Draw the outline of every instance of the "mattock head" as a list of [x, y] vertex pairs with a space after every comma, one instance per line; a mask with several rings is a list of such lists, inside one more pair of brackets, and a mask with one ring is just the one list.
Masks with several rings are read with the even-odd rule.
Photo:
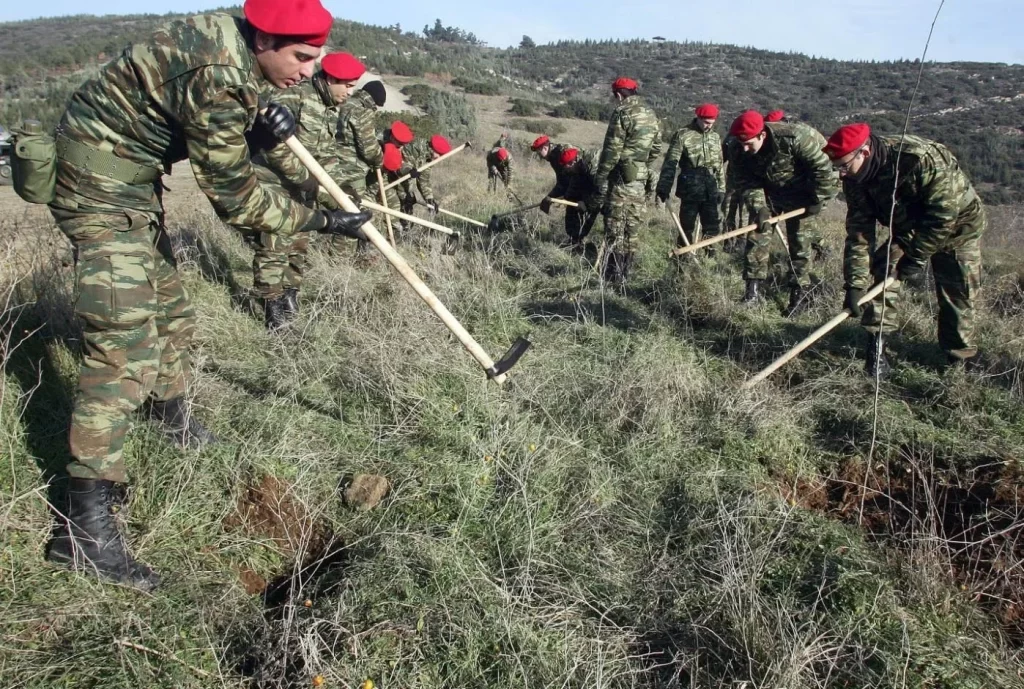
[[525, 337], [518, 337], [508, 350], [487, 372], [488, 378], [496, 378], [506, 373], [514, 366], [530, 347], [533, 344]]

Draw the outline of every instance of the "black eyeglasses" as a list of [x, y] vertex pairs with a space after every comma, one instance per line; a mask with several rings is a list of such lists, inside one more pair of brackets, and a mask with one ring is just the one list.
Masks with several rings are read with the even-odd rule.
[[858, 158], [862, 156], [865, 151], [865, 147], [860, 147], [849, 160], [844, 163], [839, 163], [833, 162], [833, 169], [838, 172], [849, 173], [852, 165]]

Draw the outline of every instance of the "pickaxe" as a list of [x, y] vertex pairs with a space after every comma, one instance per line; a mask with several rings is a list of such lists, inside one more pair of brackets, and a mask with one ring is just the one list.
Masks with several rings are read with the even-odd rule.
[[[848, 308], [839, 313], [792, 348], [785, 354], [777, 359], [769, 366], [743, 384], [741, 389], [749, 389], [761, 382], [774, 372], [796, 357], [803, 351], [836, 327], [852, 315]], [[883, 282], [877, 284], [858, 300], [858, 304], [862, 306], [868, 303], [890, 286], [897, 280], [893, 277], [889, 277]]]
[[488, 231], [496, 232], [500, 231], [499, 221], [504, 218], [514, 216], [539, 207], [541, 205], [540, 202], [526, 206], [522, 206], [519, 208], [499, 214], [493, 214], [487, 226]]
[[[670, 252], [670, 257], [675, 256], [682, 255], [731, 238], [752, 232], [760, 227], [760, 223], [755, 223], [699, 241], [688, 246], [679, 247]], [[804, 214], [805, 208], [799, 208], [768, 219], [769, 222], [775, 223]]]
[[[499, 385], [504, 382], [508, 370], [514, 366], [530, 346], [530, 341], [522, 337], [518, 338], [502, 358], [495, 362], [414, 272], [405, 260], [387, 241], [369, 221], [362, 229], [367, 238], [384, 256], [414, 290], [435, 313], [483, 368], [487, 375]], [[347, 212], [359, 212], [359, 208], [338, 185], [294, 135], [284, 142], [337, 203]]]
[[[471, 141], [466, 142], [446, 153], [416, 169], [416, 173], [421, 173], [431, 167], [452, 156], [466, 148], [472, 148]], [[409, 173], [388, 184], [384, 188], [385, 191], [393, 188], [412, 178], [414, 173]]]

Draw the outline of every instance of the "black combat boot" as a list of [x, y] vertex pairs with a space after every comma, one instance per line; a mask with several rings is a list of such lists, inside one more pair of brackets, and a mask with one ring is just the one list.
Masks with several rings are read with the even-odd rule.
[[295, 287], [289, 287], [284, 290], [284, 294], [286, 306], [285, 309], [287, 318], [289, 322], [293, 321], [298, 315], [300, 310], [299, 299], [299, 289]]
[[137, 562], [126, 548], [112, 512], [113, 503], [118, 484], [104, 480], [70, 478], [68, 485], [69, 504], [66, 516], [58, 515], [53, 537], [47, 547], [46, 560], [64, 565], [76, 571], [93, 572], [103, 579], [148, 592], [156, 588], [161, 578], [147, 565]]
[[746, 289], [742, 301], [743, 304], [753, 304], [761, 300], [761, 286], [762, 280], [758, 279], [746, 279]]
[[287, 327], [290, 323], [288, 299], [286, 295], [283, 294], [277, 297], [264, 299], [264, 306], [265, 326], [268, 332], [272, 332], [280, 330]]
[[182, 449], [201, 449], [206, 446], [216, 444], [219, 440], [201, 424], [191, 412], [191, 406], [184, 397], [180, 396], [166, 401], [148, 400], [143, 412], [150, 420], [156, 423], [166, 438]]
[[871, 334], [866, 351], [865, 362], [865, 371], [866, 375], [873, 379], [877, 378], [882, 380], [886, 379], [890, 375], [891, 367], [886, 356], [885, 345], [885, 336], [880, 334]]
[[784, 314], [787, 317], [795, 317], [807, 310], [808, 302], [807, 293], [799, 286], [791, 287], [789, 303]]

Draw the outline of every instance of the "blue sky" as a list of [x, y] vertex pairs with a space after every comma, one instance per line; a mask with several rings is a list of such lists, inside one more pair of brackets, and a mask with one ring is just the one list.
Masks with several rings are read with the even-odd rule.
[[[694, 40], [728, 43], [842, 59], [890, 59], [919, 57], [939, 0], [733, 0], [721, 3], [678, 0], [545, 0], [518, 0], [506, 3], [393, 0], [382, 2], [353, 2], [349, 0], [323, 0], [335, 16], [380, 25], [402, 24], [403, 29], [418, 31], [439, 16], [446, 25], [460, 26], [496, 47], [517, 44], [525, 33], [539, 43], [566, 38], [621, 38], [663, 36], [675, 40]], [[1024, 63], [1024, 45], [1019, 32], [1024, 23], [1024, 0], [946, 0], [929, 52], [929, 59]], [[87, 5], [89, 13], [130, 13], [144, 7], [155, 12], [200, 10], [226, 4], [231, 0], [169, 0], [147, 5], [127, 0], [95, 0]], [[81, 13], [84, 5], [73, 0], [36, 0], [32, 2], [0, 2], [0, 21]]]

